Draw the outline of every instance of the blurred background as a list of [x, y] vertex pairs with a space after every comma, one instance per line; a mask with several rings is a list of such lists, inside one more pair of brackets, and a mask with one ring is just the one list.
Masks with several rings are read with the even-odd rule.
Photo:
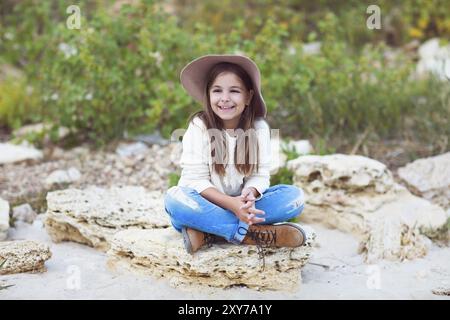
[[[29, 124], [44, 124], [45, 132], [29, 134], [25, 139], [38, 146], [50, 143], [66, 148], [87, 142], [95, 148], [101, 148], [126, 137], [157, 132], [167, 139], [175, 128], [185, 128], [188, 116], [202, 107], [186, 94], [178, 81], [181, 67], [196, 57], [212, 53], [242, 53], [254, 59], [262, 72], [262, 89], [268, 108], [268, 120], [272, 128], [280, 128], [282, 138], [311, 140], [317, 154], [341, 152], [363, 154], [396, 166], [400, 154], [404, 163], [422, 157], [449, 151], [450, 79], [450, 0], [368, 1], [297, 0], [219, 1], [210, 0], [198, 1], [191, 0], [77, 1], [80, 11], [80, 29], [69, 29], [67, 22], [73, 13], [66, 11], [73, 1], [1, 0], [0, 8], [0, 141], [15, 139], [15, 131]], [[381, 28], [371, 29], [367, 27], [369, 5], [376, 5], [380, 8]], [[58, 135], [62, 127], [69, 133], [62, 138]]]

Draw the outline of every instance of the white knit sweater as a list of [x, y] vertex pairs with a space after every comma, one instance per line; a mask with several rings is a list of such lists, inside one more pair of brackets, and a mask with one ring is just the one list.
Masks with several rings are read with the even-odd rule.
[[210, 187], [214, 187], [223, 193], [232, 196], [240, 195], [243, 187], [254, 187], [261, 195], [258, 197], [258, 201], [262, 196], [263, 192], [269, 187], [270, 183], [271, 149], [270, 151], [270, 129], [266, 121], [262, 118], [255, 120], [255, 127], [257, 134], [259, 149], [259, 170], [248, 177], [246, 177], [237, 171], [234, 164], [234, 154], [237, 137], [233, 137], [226, 133], [228, 145], [228, 151], [230, 162], [226, 167], [224, 177], [220, 176], [213, 170], [211, 152], [211, 147], [208, 134], [204, 123], [199, 117], [195, 117], [191, 122], [183, 137], [183, 150], [180, 162], [182, 171], [178, 186], [184, 186], [193, 188], [199, 193]]

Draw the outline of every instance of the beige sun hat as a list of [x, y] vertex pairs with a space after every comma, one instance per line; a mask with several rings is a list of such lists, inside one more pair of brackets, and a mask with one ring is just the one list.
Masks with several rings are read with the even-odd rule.
[[228, 54], [220, 55], [212, 54], [208, 55], [202, 56], [188, 63], [182, 70], [180, 74], [180, 80], [187, 93], [200, 103], [203, 104], [206, 98], [205, 90], [206, 82], [205, 78], [210, 69], [217, 64], [223, 62], [233, 63], [243, 68], [249, 75], [253, 83], [255, 94], [254, 92], [253, 100], [255, 98], [256, 116], [261, 117], [266, 117], [266, 108], [264, 100], [261, 93], [260, 72], [256, 64], [248, 57], [241, 55]]

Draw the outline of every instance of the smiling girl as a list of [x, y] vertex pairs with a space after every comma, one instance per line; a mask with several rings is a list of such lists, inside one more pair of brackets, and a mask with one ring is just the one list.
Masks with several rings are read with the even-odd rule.
[[304, 195], [300, 188], [290, 185], [275, 185], [270, 187], [270, 168], [271, 162], [270, 139], [270, 128], [265, 120], [266, 110], [260, 87], [260, 73], [256, 64], [246, 56], [238, 55], [206, 55], [194, 60], [185, 66], [181, 72], [181, 82], [187, 93], [203, 105], [203, 109], [190, 117], [188, 129], [183, 137], [183, 150], [180, 163], [182, 171], [178, 185], [169, 189], [165, 197], [165, 208], [175, 229], [182, 233], [186, 250], [191, 254], [206, 244], [224, 242], [271, 247], [298, 247], [305, 243], [307, 236], [304, 228], [297, 224], [284, 222], [300, 215], [304, 207]]

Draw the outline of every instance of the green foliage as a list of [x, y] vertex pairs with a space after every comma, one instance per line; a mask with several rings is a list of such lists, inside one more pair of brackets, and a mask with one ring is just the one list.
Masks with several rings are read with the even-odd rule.
[[180, 178], [180, 174], [178, 173], [169, 173], [169, 188], [173, 186], [176, 186], [177, 185]]
[[[339, 39], [354, 47], [360, 47], [366, 44], [381, 41], [397, 45], [402, 45], [414, 39], [425, 39], [433, 37], [450, 37], [450, 17], [444, 8], [448, 8], [448, 0], [414, 0], [404, 1], [376, 0], [369, 2], [357, 0], [342, 1], [328, 0], [313, 1], [307, 0], [284, 0], [276, 1], [272, 0], [246, 1], [221, 0], [223, 1], [207, 0], [200, 1], [192, 0], [174, 0], [172, 2], [180, 19], [181, 26], [185, 29], [192, 31], [195, 24], [201, 22], [212, 27], [213, 32], [220, 34], [230, 32], [232, 23], [237, 19], [241, 18], [245, 19], [246, 30], [243, 36], [247, 39], [259, 32], [261, 22], [272, 18], [275, 23], [284, 27], [288, 34], [289, 41], [294, 42], [298, 41], [302, 42], [320, 40], [324, 34], [320, 27], [320, 23], [330, 13], [336, 15], [341, 28], [334, 31]], [[367, 9], [369, 5], [377, 5], [380, 9], [382, 28], [378, 30], [371, 30], [366, 27], [366, 22], [369, 16]], [[236, 12], [243, 13], [237, 16]]]
[[[24, 100], [23, 89], [15, 89], [12, 83], [0, 84], [8, 87], [0, 92], [0, 125], [16, 126], [28, 121], [47, 121], [69, 128], [74, 139], [95, 141], [100, 144], [122, 137], [126, 131], [130, 135], [159, 129], [166, 138], [176, 128], [185, 127], [188, 116], [202, 107], [188, 96], [179, 83], [179, 73], [186, 63], [199, 56], [211, 53], [243, 53], [254, 59], [261, 69], [263, 94], [268, 108], [268, 119], [272, 128], [280, 128], [282, 136], [312, 139], [319, 155], [334, 151], [324, 142], [336, 137], [351, 140], [369, 127], [379, 138], [402, 137], [408, 129], [421, 141], [449, 140], [449, 95], [444, 84], [429, 79], [421, 80], [410, 79], [415, 65], [414, 57], [394, 52], [383, 43], [384, 34], [366, 29], [366, 4], [356, 1], [340, 2], [325, 0], [315, 2], [284, 0], [276, 4], [270, 0], [257, 2], [203, 1], [174, 1], [175, 16], [161, 10], [161, 0], [146, 0], [132, 6], [124, 5], [119, 11], [102, 1], [81, 1], [82, 27], [79, 31], [66, 28], [66, 2], [57, 0], [43, 3], [34, 0], [10, 1], [0, 4], [1, 23], [0, 42], [0, 59], [23, 68], [28, 78], [26, 84], [35, 88], [37, 103], [42, 109], [27, 107], [25, 113], [14, 107]], [[396, 7], [406, 10], [404, 6], [386, 1], [375, 1], [382, 8], [382, 15], [390, 16]], [[306, 54], [303, 50], [304, 43], [319, 40], [322, 48], [318, 54]], [[427, 21], [443, 19], [433, 6], [425, 5]], [[417, 22], [404, 16], [399, 30], [407, 30]], [[445, 26], [432, 34], [445, 36], [446, 22], [441, 22]], [[417, 9], [410, 8], [406, 16], [417, 16]], [[408, 34], [400, 43], [412, 39]], [[235, 15], [236, 10], [245, 15]], [[296, 156], [288, 151], [288, 157]]]
[[36, 95], [32, 86], [27, 86], [25, 80], [21, 79], [14, 79], [8, 78], [0, 82], [0, 125], [2, 124], [11, 129], [20, 127], [22, 125], [31, 122], [39, 120], [40, 109]]
[[159, 129], [167, 136], [173, 129], [183, 125], [189, 112], [195, 111], [191, 101], [178, 84], [178, 74], [182, 63], [189, 59], [186, 55], [181, 59], [171, 52], [183, 52], [179, 48], [188, 46], [189, 38], [180, 31], [173, 18], [167, 17], [152, 6], [143, 4], [136, 7], [124, 6], [115, 17], [105, 11], [99, 11], [91, 21], [83, 21], [84, 28], [80, 30], [70, 30], [60, 24], [58, 35], [49, 44], [43, 61], [46, 71], [43, 75], [41, 90], [49, 111], [48, 115], [62, 125], [79, 132], [83, 137], [100, 143], [121, 137], [126, 130], [131, 134]]
[[336, 153], [336, 148], [332, 146], [329, 146], [326, 140], [319, 137], [319, 139], [315, 140], [313, 144], [314, 146], [314, 150], [311, 154], [319, 155], [323, 155], [332, 154]]
[[436, 37], [436, 36], [449, 38], [450, 32], [450, 17], [448, 14], [448, 9], [449, 4], [448, 0], [435, 0], [431, 1], [427, 0], [410, 0], [408, 6], [403, 6], [401, 13], [398, 18], [403, 24], [406, 32], [403, 37], [407, 39], [416, 39], [425, 40], [432, 37]]
[[[24, 69], [28, 75], [34, 78], [38, 78], [41, 70], [39, 63], [47, 48], [48, 42], [57, 35], [58, 30], [55, 26], [65, 24], [65, 20], [68, 15], [65, 11], [68, 6], [67, 1], [61, 0], [44, 1], [34, 0], [14, 1], [16, 0], [2, 0], [0, 4], [0, 14], [2, 19], [0, 19], [0, 52], [7, 62]], [[88, 0], [82, 0], [80, 4], [83, 9], [87, 8]]]
[[281, 167], [274, 175], [271, 175], [270, 184], [270, 185], [285, 184], [292, 185], [293, 183], [293, 172], [285, 167]]
[[299, 157], [300, 155], [295, 149], [295, 148], [282, 147], [282, 151], [287, 157], [287, 161], [295, 159]]
[[431, 239], [439, 244], [447, 246], [450, 244], [450, 218], [448, 218], [445, 224], [443, 224], [440, 228], [436, 229], [424, 228], [421, 229], [421, 232]]

